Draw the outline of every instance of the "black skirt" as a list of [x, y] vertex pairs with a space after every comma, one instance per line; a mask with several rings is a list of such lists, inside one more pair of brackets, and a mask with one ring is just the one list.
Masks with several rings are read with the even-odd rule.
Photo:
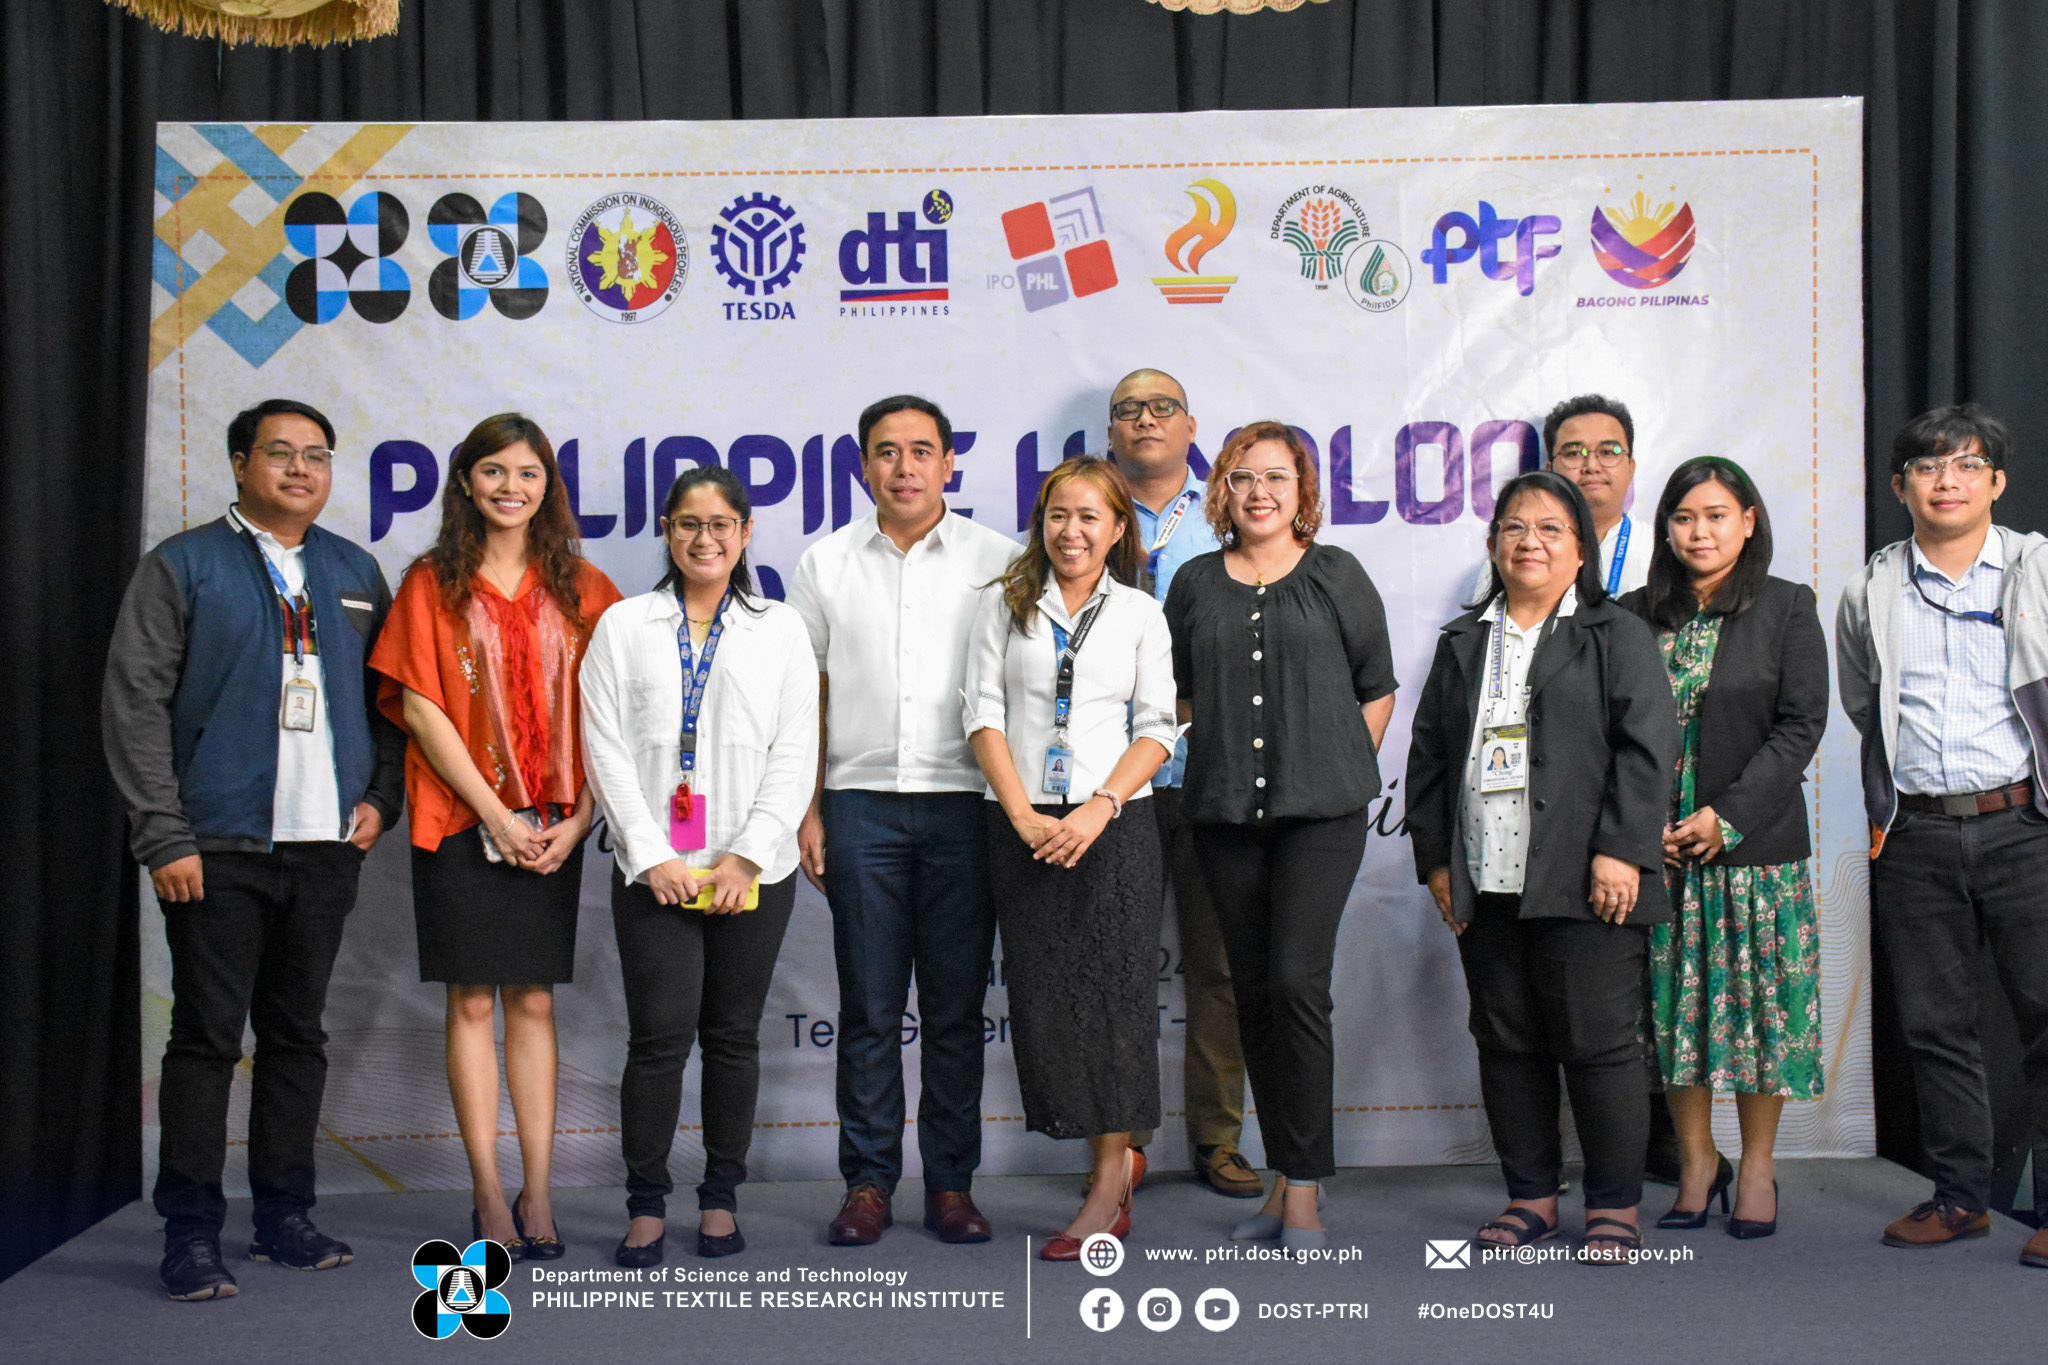
[[[1035, 860], [997, 804], [988, 802], [991, 882], [1000, 931], [1014, 1053], [1028, 1128], [1060, 1139], [1156, 1129], [1160, 1120], [1158, 979], [1162, 906], [1162, 855], [1149, 798], [1129, 803], [1071, 870]], [[1037, 806], [1039, 812], [1061, 817], [1066, 807]]]
[[421, 980], [463, 985], [527, 985], [565, 983], [572, 981], [584, 846], [580, 842], [561, 867], [545, 876], [505, 863], [487, 860], [478, 826], [445, 837], [436, 851], [412, 846], [413, 891]]

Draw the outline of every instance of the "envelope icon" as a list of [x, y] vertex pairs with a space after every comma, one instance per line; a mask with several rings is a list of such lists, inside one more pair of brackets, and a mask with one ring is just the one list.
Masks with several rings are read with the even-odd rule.
[[1426, 1245], [1425, 1268], [1438, 1269], [1450, 1268], [1470, 1269], [1470, 1240], [1427, 1240]]

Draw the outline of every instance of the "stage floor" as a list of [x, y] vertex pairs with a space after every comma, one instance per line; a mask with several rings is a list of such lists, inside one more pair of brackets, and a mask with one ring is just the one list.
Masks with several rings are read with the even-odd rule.
[[[908, 1180], [896, 1199], [900, 1222], [875, 1248], [830, 1248], [822, 1235], [840, 1193], [833, 1183], [747, 1185], [740, 1196], [749, 1251], [717, 1262], [696, 1259], [690, 1197], [672, 1201], [667, 1275], [659, 1282], [535, 1284], [529, 1264], [512, 1267], [509, 1330], [495, 1341], [423, 1339], [412, 1326], [412, 1251], [432, 1236], [466, 1242], [468, 1199], [452, 1193], [331, 1196], [316, 1211], [321, 1228], [354, 1244], [354, 1264], [312, 1275], [246, 1260], [248, 1201], [232, 1202], [225, 1250], [243, 1291], [235, 1299], [183, 1305], [164, 1299], [155, 1276], [160, 1227], [146, 1203], [133, 1204], [0, 1285], [6, 1357], [12, 1361], [420, 1361], [491, 1356], [533, 1362], [669, 1360], [849, 1362], [1282, 1361], [1904, 1361], [2039, 1362], [2048, 1351], [2048, 1272], [2017, 1264], [2026, 1227], [1996, 1215], [1989, 1238], [1925, 1252], [1882, 1247], [1881, 1227], [1927, 1195], [1923, 1179], [1882, 1160], [1782, 1161], [1781, 1231], [1772, 1239], [1738, 1244], [1724, 1235], [1720, 1216], [1700, 1233], [1650, 1232], [1648, 1249], [1671, 1258], [1619, 1269], [1563, 1263], [1427, 1268], [1427, 1241], [1464, 1238], [1504, 1202], [1493, 1167], [1347, 1169], [1325, 1186], [1331, 1261], [1306, 1265], [1221, 1259], [1244, 1254], [1224, 1234], [1253, 1204], [1217, 1197], [1185, 1174], [1156, 1174], [1139, 1192], [1123, 1268], [1106, 1278], [1033, 1260], [1028, 1253], [1070, 1216], [1078, 1191], [1073, 1177], [988, 1177], [975, 1190], [997, 1233], [987, 1246], [945, 1247], [921, 1229], [922, 1186]], [[625, 1221], [620, 1189], [558, 1190], [558, 1223], [571, 1251], [551, 1271], [606, 1270]], [[1236, 1297], [1235, 1325], [1207, 1331], [1197, 1299], [1214, 1287]], [[1157, 1287], [1179, 1296], [1177, 1324], [1149, 1331], [1140, 1299]], [[1104, 1311], [1102, 1289], [1122, 1300], [1122, 1323], [1099, 1333], [1083, 1322], [1082, 1305]], [[636, 1295], [646, 1306], [536, 1301], [535, 1294]], [[776, 1276], [720, 1283], [691, 1278], [709, 1270]], [[1653, 1214], [1669, 1204], [1670, 1188], [1651, 1186], [1645, 1205]], [[889, 1280], [823, 1280], [832, 1272], [876, 1272]], [[1581, 1210], [1567, 1198], [1565, 1228], [1576, 1231]]]

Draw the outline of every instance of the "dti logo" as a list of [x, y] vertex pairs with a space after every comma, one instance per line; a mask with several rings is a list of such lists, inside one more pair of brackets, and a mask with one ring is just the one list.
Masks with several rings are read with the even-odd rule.
[[[1559, 232], [1561, 221], [1554, 215], [1534, 215], [1517, 219], [1501, 217], [1489, 202], [1480, 201], [1478, 220], [1458, 210], [1440, 216], [1433, 228], [1431, 246], [1422, 252], [1423, 261], [1431, 266], [1433, 283], [1446, 284], [1449, 266], [1468, 261], [1476, 254], [1485, 277], [1499, 281], [1514, 280], [1522, 296], [1532, 295], [1536, 261], [1556, 256], [1561, 248], [1555, 244], [1537, 246], [1536, 238]], [[1515, 256], [1503, 261], [1499, 244], [1512, 237]], [[1450, 245], [1449, 233], [1461, 229], [1465, 238], [1459, 245]]]
[[[947, 224], [954, 214], [954, 203], [946, 192], [934, 189], [925, 196], [919, 211], [897, 211], [893, 228], [886, 212], [868, 212], [865, 229], [846, 232], [839, 245], [839, 263], [843, 279], [850, 287], [841, 291], [841, 303], [859, 303], [948, 300]], [[890, 263], [893, 250], [896, 284], [891, 281]], [[918, 226], [919, 212], [932, 227]]]
[[1653, 289], [1672, 281], [1683, 271], [1695, 242], [1694, 218], [1688, 203], [1665, 203], [1653, 210], [1645, 194], [1638, 190], [1626, 211], [1593, 209], [1590, 228], [1597, 261], [1612, 279], [1633, 289]]
[[1164, 250], [1168, 261], [1185, 274], [1151, 279], [1170, 304], [1220, 303], [1238, 276], [1205, 276], [1198, 273], [1202, 259], [1226, 239], [1236, 222], [1236, 200], [1227, 186], [1215, 179], [1201, 179], [1186, 189], [1195, 206], [1193, 216], [1166, 239]]

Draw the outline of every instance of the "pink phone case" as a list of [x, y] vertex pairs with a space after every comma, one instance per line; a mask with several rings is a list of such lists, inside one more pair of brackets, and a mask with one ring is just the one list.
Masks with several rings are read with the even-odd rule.
[[671, 803], [671, 823], [670, 836], [672, 850], [683, 852], [704, 849], [707, 841], [707, 797], [700, 793], [693, 797], [691, 815], [686, 819], [677, 817]]

